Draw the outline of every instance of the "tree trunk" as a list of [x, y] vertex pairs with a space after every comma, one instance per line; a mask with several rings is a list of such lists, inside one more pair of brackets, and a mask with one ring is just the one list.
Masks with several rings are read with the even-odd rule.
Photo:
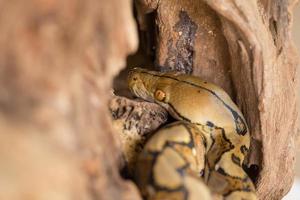
[[[243, 1], [239, 0], [227, 1], [203, 1], [181, 0], [154, 1], [139, 0], [137, 4], [139, 12], [139, 24], [145, 24], [145, 13], [156, 12], [157, 37], [156, 60], [157, 67], [161, 70], [175, 70], [194, 74], [223, 87], [235, 100], [244, 114], [251, 130], [251, 153], [248, 159], [249, 173], [256, 182], [257, 191], [260, 199], [279, 199], [287, 193], [292, 184], [294, 172], [295, 143], [298, 130], [297, 89], [298, 84], [297, 69], [298, 59], [291, 37], [292, 9], [296, 1], [280, 1], [274, 0], [262, 1]], [[146, 27], [146, 31], [154, 27]]]
[[1, 11], [0, 16], [0, 72], [0, 156], [1, 160], [0, 171], [0, 199], [21, 200], [72, 200], [76, 199], [94, 200], [98, 199], [109, 200], [136, 200], [140, 199], [138, 192], [133, 183], [122, 179], [119, 174], [120, 146], [120, 139], [113, 130], [108, 105], [108, 101], [110, 97], [113, 77], [126, 65], [126, 56], [137, 49], [137, 31], [133, 16], [131, 0], [113, 0], [109, 1], [97, 0], [71, 1], [67, 0], [51, 1], [32, 0], [26, 1], [2, 1], [0, 4]]
[[[158, 106], [154, 104], [129, 100], [122, 97], [113, 97], [113, 103], [108, 104], [114, 87], [116, 94], [129, 96], [125, 85], [126, 71], [115, 77], [126, 65], [126, 57], [137, 50], [138, 30], [140, 34], [140, 47], [136, 54], [127, 59], [128, 68], [136, 66], [153, 65], [155, 69], [163, 71], [175, 70], [199, 76], [224, 88], [240, 107], [245, 116], [251, 131], [251, 153], [248, 159], [248, 172], [255, 182], [260, 199], [281, 199], [288, 191], [292, 185], [295, 146], [298, 129], [297, 90], [297, 70], [298, 58], [291, 37], [292, 11], [296, 0], [246, 0], [197, 0], [135, 0], [138, 27], [133, 16], [133, 2], [126, 0], [97, 1], [93, 0], [77, 1], [62, 0], [58, 1], [43, 0], [9, 1], [0, 0], [0, 81], [0, 199], [34, 199], [45, 200], [52, 199], [63, 200], [74, 199], [135, 200], [141, 198], [133, 182], [121, 178], [119, 171], [124, 165], [124, 160], [132, 164], [137, 145], [141, 146], [144, 140], [166, 120], [166, 112]], [[122, 154], [128, 139], [133, 142], [128, 151]], [[139, 145], [135, 139], [142, 141]]]

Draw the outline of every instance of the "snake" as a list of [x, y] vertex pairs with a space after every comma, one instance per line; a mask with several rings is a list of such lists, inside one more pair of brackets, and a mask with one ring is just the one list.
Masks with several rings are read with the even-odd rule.
[[152, 71], [141, 68], [133, 68], [128, 75], [128, 87], [135, 96], [149, 102], [154, 102], [165, 108], [176, 121], [161, 128], [148, 140], [137, 160], [134, 175], [134, 179], [144, 198], [148, 200], [193, 200], [200, 199], [207, 200], [214, 199], [215, 194], [226, 200], [257, 200], [254, 184], [243, 168], [243, 163], [249, 151], [250, 141], [249, 129], [242, 113], [226, 92], [216, 85], [207, 82], [195, 76], [174, 72], [162, 72]]

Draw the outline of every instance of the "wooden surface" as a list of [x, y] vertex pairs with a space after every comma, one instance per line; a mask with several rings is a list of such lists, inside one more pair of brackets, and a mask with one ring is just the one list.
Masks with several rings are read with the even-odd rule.
[[[297, 72], [298, 56], [291, 38], [292, 11], [295, 1], [262, 0], [258, 1], [253, 0], [247, 1], [236, 0], [232, 1], [207, 1], [208, 7], [202, 1], [183, 0], [151, 1], [139, 0], [139, 15], [155, 11], [156, 13], [157, 42], [155, 47], [156, 51], [156, 67], [163, 71], [170, 70], [175, 70], [192, 73], [219, 85], [229, 92], [244, 114], [251, 130], [251, 153], [248, 159], [249, 173], [256, 182], [257, 191], [260, 199], [280, 199], [290, 188], [293, 181], [295, 157], [295, 142], [298, 129], [298, 119], [297, 92], [298, 79]], [[140, 16], [140, 23], [144, 24], [144, 18]], [[154, 28], [145, 26], [149, 30]], [[209, 59], [215, 61], [210, 63]]]
[[111, 100], [109, 106], [112, 116], [113, 120], [113, 124], [115, 131], [119, 134], [121, 142], [122, 149], [122, 153], [124, 156], [124, 162], [122, 166], [125, 170], [123, 171], [129, 176], [131, 176], [135, 166], [137, 157], [142, 150], [145, 143], [147, 139], [149, 139], [156, 130], [167, 121], [168, 117], [168, 113], [165, 109], [154, 103], [147, 102], [143, 101], [137, 101], [133, 100], [123, 97], [114, 96]]
[[[138, 40], [137, 27], [133, 15], [132, 2], [128, 0], [95, 1], [46, 0], [10, 1], [0, 0], [0, 163], [0, 199], [46, 200], [50, 199], [65, 200], [73, 199], [136, 200], [141, 198], [134, 184], [121, 178], [119, 171], [121, 165], [122, 147], [119, 133], [112, 126], [112, 119], [108, 107], [108, 101], [112, 97], [113, 79], [126, 65], [126, 57], [138, 49]], [[254, 170], [253, 177], [257, 179], [256, 185], [260, 199], [280, 199], [290, 188], [293, 178], [294, 168], [295, 137], [298, 129], [298, 113], [296, 104], [297, 66], [298, 60], [291, 38], [290, 32], [294, 0], [248, 0], [216, 0], [212, 1], [172, 0], [161, 1], [149, 0], [136, 0], [139, 26], [141, 48], [147, 55], [147, 62], [140, 57], [137, 62], [128, 58], [128, 64], [155, 63], [156, 69], [165, 70], [173, 69], [200, 76], [223, 87], [239, 105], [245, 115], [252, 134], [252, 151], [248, 164], [258, 165], [260, 170]]]
[[113, 78], [126, 64], [126, 56], [137, 49], [137, 31], [133, 16], [131, 0], [118, 1], [90, 0], [79, 1], [61, 0], [57, 1], [47, 0], [9, 1], [0, 0], [0, 17], [0, 120], [0, 199], [21, 200], [83, 200], [120, 200], [136, 200], [140, 199], [138, 192], [134, 184], [121, 178], [119, 174], [119, 165], [121, 152], [119, 136], [112, 129], [110, 114], [108, 108], [108, 102], [111, 92]]
[[[294, 24], [292, 28], [292, 33], [293, 39], [296, 45], [298, 51], [299, 53], [300, 47], [300, 21], [295, 19], [300, 19], [300, 7], [299, 2], [294, 10]], [[298, 132], [298, 138], [296, 143], [297, 147], [296, 156], [296, 175], [299, 179], [300, 177], [300, 129]], [[300, 96], [300, 83], [298, 86], [298, 99]], [[299, 73], [298, 76], [300, 75]]]

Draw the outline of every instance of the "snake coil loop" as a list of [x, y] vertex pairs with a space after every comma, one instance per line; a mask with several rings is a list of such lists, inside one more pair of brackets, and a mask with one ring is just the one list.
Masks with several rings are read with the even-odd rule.
[[227, 94], [220, 88], [215, 85], [205, 82], [194, 76], [175, 73], [162, 73], [136, 68], [130, 73], [128, 80], [129, 87], [133, 94], [145, 100], [155, 102], [165, 108], [177, 121], [162, 128], [154, 134], [146, 144], [138, 159], [135, 174], [135, 180], [143, 195], [146, 199], [157, 200], [194, 200], [198, 199], [209, 200], [215, 195], [220, 195], [227, 200], [257, 200], [254, 185], [241, 166], [249, 149], [250, 141], [249, 131], [243, 115]]

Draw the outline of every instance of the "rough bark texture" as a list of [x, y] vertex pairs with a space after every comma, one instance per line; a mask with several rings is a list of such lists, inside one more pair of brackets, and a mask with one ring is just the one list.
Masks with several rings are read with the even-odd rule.
[[292, 9], [296, 1], [263, 0], [259, 1], [253, 0], [246, 1], [238, 0], [216, 0], [212, 1], [174, 0], [159, 1], [155, 0], [137, 0], [139, 22], [145, 30], [153, 28], [145, 26], [143, 15], [150, 12], [156, 12], [157, 43], [156, 48], [156, 66], [161, 70], [176, 70], [194, 74], [221, 86], [230, 94], [242, 110], [251, 129], [251, 154], [248, 160], [249, 172], [252, 178], [256, 180], [257, 191], [260, 199], [279, 199], [287, 193], [293, 181], [294, 167], [295, 140], [298, 130], [297, 83], [297, 69], [298, 59], [291, 38]]
[[133, 200], [140, 199], [138, 192], [133, 184], [120, 179], [118, 166], [121, 151], [119, 137], [112, 129], [110, 114], [107, 106], [113, 78], [126, 63], [126, 56], [137, 49], [137, 32], [133, 17], [132, 2], [128, 0], [114, 0], [110, 1], [94, 0], [73, 1], [67, 0], [48, 0], [8, 1], [0, 0], [0, 7], [0, 149], [0, 199], [20, 200], [51, 200], [98, 199], [109, 200], [124, 199]]
[[113, 119], [113, 125], [116, 129], [117, 133], [119, 133], [122, 145], [122, 151], [124, 155], [125, 162], [124, 165], [128, 170], [129, 176], [132, 174], [137, 156], [141, 151], [146, 141], [159, 126], [166, 122], [168, 115], [167, 111], [160, 106], [156, 104], [143, 101], [136, 101], [128, 99], [124, 97], [119, 97], [115, 96], [110, 102], [109, 106]]
[[[126, 70], [113, 83], [113, 79], [126, 64], [126, 57], [137, 49], [137, 32], [130, 0], [97, 0], [48, 0], [8, 1], [0, 0], [0, 170], [0, 199], [61, 200], [77, 199], [132, 200], [141, 199], [133, 182], [123, 180], [119, 174], [122, 152], [122, 134], [134, 133], [113, 130], [108, 103], [113, 85], [117, 94], [128, 95], [124, 82], [126, 75]], [[137, 54], [128, 59], [128, 66], [138, 66], [151, 63], [154, 55], [156, 68], [163, 71], [176, 70], [197, 75], [224, 88], [236, 101], [244, 113], [251, 130], [252, 140], [252, 150], [248, 165], [259, 166], [258, 174], [250, 167], [249, 171], [256, 180], [257, 191], [261, 199], [280, 199], [290, 188], [293, 178], [295, 139], [298, 128], [298, 111], [296, 106], [297, 58], [290, 34], [292, 10], [296, 0], [198, 0], [136, 0], [142, 46]], [[165, 112], [155, 105], [124, 99], [110, 111], [117, 114], [114, 123], [135, 123], [134, 128], [138, 136], [150, 133], [165, 121]], [[119, 116], [120, 108], [132, 105], [134, 116], [126, 112]], [[152, 121], [153, 114], [161, 116]], [[143, 57], [141, 53], [146, 52], [147, 56]], [[145, 128], [148, 123], [149, 129]]]
[[[221, 86], [230, 94], [232, 94], [232, 89], [230, 77], [230, 59], [227, 42], [222, 32], [221, 22], [213, 10], [201, 0], [197, 1], [187, 0], [182, 1], [178, 0], [156, 1], [145, 1], [141, 0], [137, 2], [140, 23], [145, 24], [143, 14], [156, 10], [157, 37], [156, 52], [156, 64], [160, 70], [164, 71], [175, 70], [183, 72], [196, 74]], [[147, 27], [151, 30], [154, 27]]]

